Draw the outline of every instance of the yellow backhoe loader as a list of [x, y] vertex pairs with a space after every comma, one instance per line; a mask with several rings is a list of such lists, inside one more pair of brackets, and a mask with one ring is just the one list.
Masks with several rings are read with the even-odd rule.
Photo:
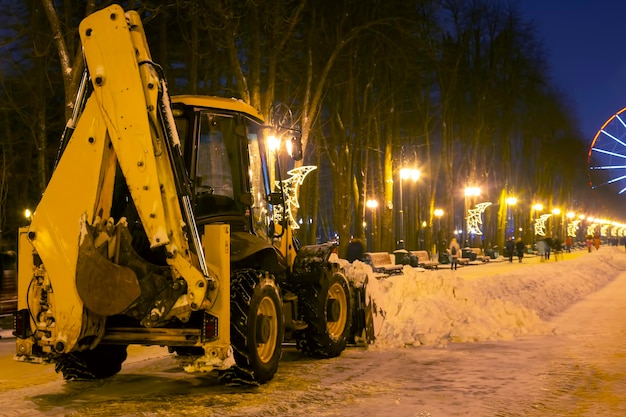
[[86, 67], [73, 114], [62, 137], [54, 172], [28, 227], [20, 229], [18, 240], [18, 310], [15, 317], [16, 360], [54, 364], [67, 380], [105, 378], [119, 372], [130, 344], [167, 346], [188, 371], [217, 371], [227, 383], [261, 384], [271, 380], [277, 370], [284, 341], [291, 340], [306, 355], [325, 358], [340, 355], [355, 334], [363, 335], [366, 309], [362, 289], [347, 280], [338, 263], [331, 258], [333, 243], [298, 247], [289, 221], [286, 191], [274, 171], [275, 162], [265, 142], [269, 131], [260, 113], [240, 100], [199, 96], [170, 97], [161, 68], [152, 61], [139, 15], [114, 5], [86, 17], [79, 26]]

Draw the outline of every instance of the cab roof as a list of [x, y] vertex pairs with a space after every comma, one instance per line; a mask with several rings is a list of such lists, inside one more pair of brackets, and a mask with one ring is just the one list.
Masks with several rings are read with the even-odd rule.
[[191, 95], [178, 95], [171, 98], [172, 103], [181, 103], [188, 106], [202, 107], [220, 109], [241, 112], [260, 120], [264, 121], [263, 117], [259, 111], [250, 105], [239, 99], [233, 98], [226, 98], [213, 96]]

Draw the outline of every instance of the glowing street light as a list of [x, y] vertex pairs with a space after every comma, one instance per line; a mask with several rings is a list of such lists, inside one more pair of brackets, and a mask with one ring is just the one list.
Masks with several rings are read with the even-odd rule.
[[556, 208], [553, 208], [551, 212], [552, 212], [554, 221], [552, 223], [552, 233], [553, 237], [556, 231], [557, 235], [559, 231], [558, 225], [558, 223], [556, 229], [554, 223], [558, 222], [557, 221], [557, 216], [561, 216], [561, 212], [560, 208], [554, 207]]
[[530, 219], [531, 227], [530, 229], [531, 233], [534, 229], [534, 233], [532, 233], [532, 238], [533, 244], [535, 240], [535, 236], [540, 233], [538, 233], [538, 213], [543, 211], [544, 207], [543, 204], [539, 203], [535, 203], [531, 208], [531, 214]]
[[515, 235], [515, 221], [514, 216], [510, 207], [515, 206], [518, 202], [517, 198], [513, 196], [508, 196], [505, 201], [507, 206], [508, 220], [510, 222], [511, 230], [514, 237]]
[[465, 191], [465, 196], [468, 197], [475, 197], [480, 196], [481, 192], [481, 191], [480, 187], [466, 187], [464, 191]]
[[374, 243], [376, 223], [376, 211], [378, 207], [378, 201], [374, 199], [370, 199], [366, 201], [366, 208], [370, 210], [370, 221], [371, 225], [370, 229], [369, 238], [370, 241], [368, 246], [370, 251], [374, 251]]
[[465, 195], [464, 204], [464, 212], [466, 220], [465, 228], [466, 228], [468, 236], [465, 238], [471, 238], [470, 234], [472, 229], [469, 222], [470, 222], [471, 214], [468, 208], [473, 205], [474, 201], [470, 201], [470, 203], [468, 206], [468, 198], [471, 200], [481, 195], [481, 188], [476, 186], [466, 186], [464, 189], [464, 197]]
[[399, 237], [398, 241], [404, 241], [404, 223], [403, 200], [403, 180], [410, 179], [414, 182], [418, 180], [420, 176], [420, 172], [418, 169], [410, 168], [402, 168], [400, 171], [399, 194], [399, 202], [400, 206], [399, 211]]
[[439, 208], [436, 208], [433, 213], [437, 220], [436, 226], [435, 237], [435, 252], [439, 253], [439, 235], [441, 230], [440, 225], [440, 220], [441, 218], [444, 214], [444, 210]]

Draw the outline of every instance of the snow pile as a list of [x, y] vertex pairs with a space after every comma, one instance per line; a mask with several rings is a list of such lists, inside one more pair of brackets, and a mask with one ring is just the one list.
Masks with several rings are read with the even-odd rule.
[[[384, 311], [383, 317], [375, 328], [376, 340], [372, 347], [379, 349], [408, 346], [444, 346], [449, 342], [468, 342], [510, 340], [517, 336], [547, 334], [554, 332], [547, 320], [611, 281], [626, 269], [626, 257], [622, 248], [603, 247], [600, 251], [582, 255], [575, 259], [559, 262], [547, 262], [515, 268], [515, 264], [472, 266], [454, 271], [443, 269], [431, 271], [405, 266], [403, 274], [380, 279], [376, 277], [369, 266], [358, 261], [352, 264], [341, 262], [349, 279], [360, 282], [367, 276], [369, 291], [378, 308]], [[474, 268], [483, 268], [486, 276], [480, 276], [480, 270]], [[474, 276], [464, 279], [464, 274]]]

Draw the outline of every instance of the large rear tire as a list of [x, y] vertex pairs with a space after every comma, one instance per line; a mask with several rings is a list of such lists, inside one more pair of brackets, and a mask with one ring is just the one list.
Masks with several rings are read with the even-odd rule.
[[271, 380], [277, 371], [282, 352], [281, 346], [284, 335], [284, 321], [282, 313], [282, 305], [278, 288], [275, 282], [267, 273], [247, 269], [235, 272], [231, 278], [231, 338], [236, 366], [222, 374], [222, 379], [229, 383], [262, 384]]
[[297, 346], [302, 352], [309, 356], [329, 358], [339, 356], [346, 346], [352, 321], [350, 292], [348, 282], [343, 274], [339, 272], [325, 272], [326, 276], [323, 277], [320, 283], [307, 286], [299, 291], [299, 304], [304, 321], [308, 324], [307, 328], [295, 334]]
[[123, 363], [127, 357], [127, 345], [97, 345], [94, 349], [78, 352], [74, 352], [64, 355], [56, 362], [55, 371], [62, 373], [65, 380], [91, 380], [108, 378], [120, 372]]

